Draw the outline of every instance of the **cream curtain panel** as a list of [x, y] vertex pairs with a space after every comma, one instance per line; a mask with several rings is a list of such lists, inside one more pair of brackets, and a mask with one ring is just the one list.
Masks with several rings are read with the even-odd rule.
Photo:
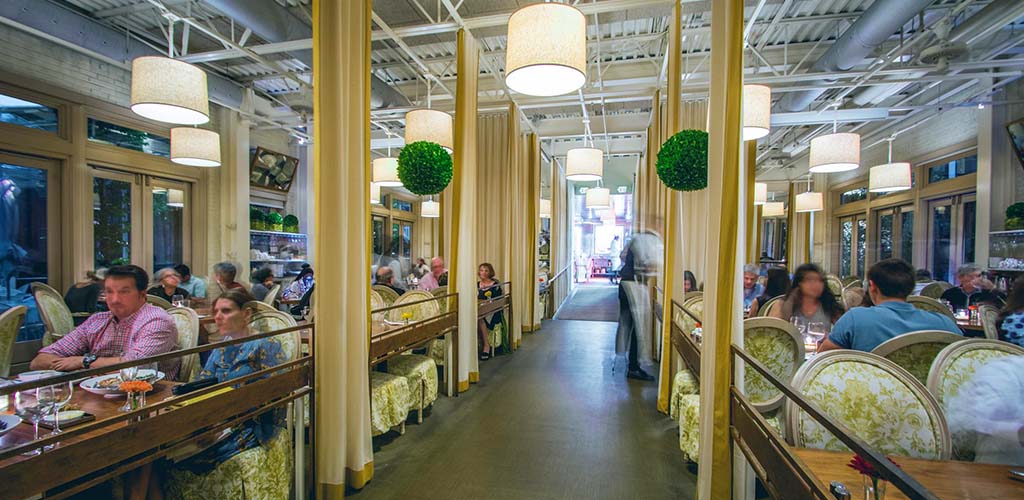
[[[682, 262], [682, 269], [691, 271], [695, 275], [698, 285], [705, 280], [706, 272], [706, 259], [705, 248], [708, 236], [708, 229], [706, 216], [708, 211], [708, 189], [698, 191], [682, 193], [682, 217], [681, 232], [677, 233], [681, 236], [682, 259], [675, 262]], [[707, 131], [708, 115], [708, 100], [703, 100], [683, 102], [681, 106], [681, 130], [689, 129]]]
[[517, 347], [521, 344], [523, 331], [532, 330], [534, 295], [536, 276], [536, 224], [533, 217], [539, 204], [532, 195], [537, 191], [532, 186], [533, 177], [530, 168], [530, 145], [535, 136], [520, 134], [519, 112], [515, 104], [509, 106], [511, 117], [509, 131], [513, 170], [509, 186], [512, 197], [511, 211], [512, 215], [512, 241], [518, 244], [511, 244], [511, 263], [513, 287], [513, 322], [510, 326], [513, 344]]
[[554, 278], [556, 274], [565, 270], [564, 274], [553, 286], [551, 296], [554, 306], [553, 311], [557, 309], [568, 296], [569, 286], [572, 279], [572, 269], [568, 269], [570, 262], [570, 240], [571, 222], [569, 215], [568, 204], [570, 200], [567, 190], [567, 183], [561, 165], [556, 161], [552, 161], [551, 166], [550, 190], [552, 205], [552, 210], [550, 227], [551, 253], [551, 264], [550, 277]]
[[317, 321], [316, 384], [318, 494], [320, 498], [343, 499], [346, 482], [354, 488], [361, 488], [372, 478], [373, 470], [369, 404], [368, 357], [369, 300], [366, 283], [370, 255], [369, 208], [369, 148], [370, 0], [343, 2], [314, 2], [314, 56], [316, 60], [314, 115], [315, 130], [314, 169], [317, 272], [318, 290], [315, 304]]

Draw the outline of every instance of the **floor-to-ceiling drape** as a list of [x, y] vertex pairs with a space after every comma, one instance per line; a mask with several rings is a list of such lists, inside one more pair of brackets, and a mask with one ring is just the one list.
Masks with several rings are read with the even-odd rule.
[[316, 62], [314, 113], [315, 133], [314, 183], [316, 234], [317, 278], [315, 354], [316, 358], [317, 466], [318, 496], [331, 499], [343, 498], [346, 484], [360, 489], [372, 478], [373, 470], [369, 404], [368, 355], [369, 299], [366, 284], [370, 254], [369, 195], [370, 33], [371, 1], [352, 0], [344, 2], [314, 2], [314, 58]]
[[510, 104], [508, 115], [508, 148], [512, 173], [508, 189], [512, 195], [511, 212], [511, 273], [509, 279], [513, 280], [513, 309], [510, 340], [516, 348], [520, 344], [524, 326], [530, 324], [527, 320], [529, 311], [529, 295], [530, 283], [534, 280], [533, 265], [533, 245], [524, 243], [530, 241], [529, 232], [532, 226], [529, 216], [531, 201], [529, 197], [529, 176], [525, 136], [520, 133], [520, 113], [516, 104]]
[[567, 297], [572, 279], [572, 271], [569, 267], [571, 256], [570, 242], [571, 220], [569, 216], [568, 204], [570, 200], [563, 168], [558, 161], [552, 161], [550, 167], [551, 177], [549, 186], [552, 205], [552, 210], [550, 227], [551, 255], [551, 278], [564, 270], [564, 275], [554, 283], [550, 297], [554, 305], [553, 309], [557, 309]]

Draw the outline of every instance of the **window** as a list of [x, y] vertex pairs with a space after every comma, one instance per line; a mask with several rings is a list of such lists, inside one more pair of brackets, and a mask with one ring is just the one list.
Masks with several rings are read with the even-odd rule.
[[131, 263], [131, 248], [132, 232], [131, 221], [133, 185], [130, 181], [112, 178], [94, 177], [93, 203], [94, 253], [96, 269], [118, 265]]
[[385, 217], [377, 215], [372, 215], [372, 253], [376, 258], [384, 254], [384, 229], [386, 222]]
[[933, 183], [955, 178], [974, 173], [977, 171], [977, 155], [972, 155], [967, 157], [958, 159], [938, 165], [933, 166], [928, 169], [929, 183]]
[[839, 204], [842, 205], [859, 201], [867, 199], [867, 188], [859, 188], [846, 191], [840, 194]]
[[845, 276], [861, 276], [865, 273], [867, 236], [867, 219], [865, 214], [858, 214], [839, 218], [840, 244], [840, 275]]
[[57, 109], [45, 105], [3, 94], [0, 94], [0, 122], [41, 130], [48, 132], [57, 133], [59, 125]]
[[913, 263], [914, 211], [905, 211], [900, 214], [901, 219], [900, 230], [900, 258], [909, 263]]
[[974, 262], [975, 256], [974, 248], [976, 233], [976, 199], [974, 193], [931, 200], [929, 204], [928, 265], [934, 279], [952, 282], [956, 268], [966, 263]]
[[787, 219], [783, 217], [762, 219], [761, 261], [768, 260], [780, 261], [785, 260], [787, 248]]
[[894, 244], [893, 243], [893, 224], [895, 215], [891, 213], [879, 215], [879, 252], [878, 256], [880, 260], [888, 259], [893, 257]]
[[881, 209], [876, 212], [877, 239], [873, 239], [873, 245], [877, 245], [877, 259], [899, 258], [913, 265], [913, 204]]
[[841, 235], [840, 274], [844, 277], [852, 275], [852, 252], [853, 230], [853, 221], [848, 219], [841, 222]]
[[98, 120], [93, 118], [88, 118], [88, 140], [95, 142], [102, 143], [166, 158], [170, 157], [170, 140], [164, 137]]
[[394, 197], [392, 197], [392, 203], [391, 205], [392, 209], [407, 212], [413, 212], [413, 206], [411, 202], [407, 201]]
[[157, 270], [176, 265], [183, 262], [183, 235], [185, 194], [183, 190], [158, 186], [152, 189], [153, 258], [153, 269]]

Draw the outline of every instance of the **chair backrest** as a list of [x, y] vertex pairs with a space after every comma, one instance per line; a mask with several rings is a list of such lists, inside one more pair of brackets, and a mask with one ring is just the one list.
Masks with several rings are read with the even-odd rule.
[[[818, 354], [799, 369], [794, 377], [793, 387], [832, 418], [841, 423], [867, 444], [886, 454], [928, 459], [946, 459], [950, 456], [951, 442], [946, 421], [937, 403], [924, 386], [896, 364], [873, 354], [848, 350], [837, 350]], [[786, 401], [787, 437], [795, 446], [831, 450], [848, 450], [846, 446], [823, 426], [811, 418], [792, 401]]]
[[[805, 348], [800, 333], [792, 323], [776, 318], [752, 318], [744, 321], [744, 335], [743, 348], [753, 357], [763, 364], [775, 375], [784, 381], [789, 382], [800, 365], [804, 362]], [[745, 393], [755, 409], [765, 412], [778, 408], [783, 402], [783, 393], [754, 370], [749, 368], [745, 370], [744, 387]]]
[[692, 291], [684, 294], [683, 301], [684, 303], [689, 300], [694, 298], [695, 297], [703, 297], [703, 292], [699, 291]]
[[757, 316], [762, 317], [767, 317], [772, 307], [777, 303], [785, 299], [786, 295], [780, 295], [770, 299], [765, 303], [763, 307], [759, 306], [759, 311], [757, 312]]
[[257, 300], [253, 300], [246, 303], [245, 305], [251, 308], [256, 312], [271, 311], [277, 311], [278, 309], [274, 308], [271, 304], [266, 302]]
[[277, 297], [282, 288], [280, 284], [275, 284], [267, 293], [262, 300], [263, 303], [272, 305]]
[[997, 322], [999, 314], [999, 309], [991, 305], [985, 304], [978, 307], [979, 316], [987, 339], [995, 340], [999, 339]]
[[[371, 289], [369, 295], [371, 312], [377, 310], [387, 307], [381, 295], [375, 290]], [[372, 313], [372, 321], [376, 323], [382, 322], [384, 318], [384, 313]]]
[[[284, 312], [283, 311], [258, 311], [254, 313], [249, 323], [250, 330], [255, 333], [264, 333], [296, 326], [297, 322], [292, 316]], [[269, 337], [269, 339], [279, 343], [286, 357], [286, 361], [291, 361], [297, 359], [301, 354], [301, 339], [298, 330], [285, 334]]]
[[27, 311], [26, 306], [14, 306], [0, 314], [0, 377], [8, 377], [13, 359], [13, 350], [19, 330], [25, 318]]
[[[177, 327], [178, 335], [176, 349], [186, 349], [198, 346], [200, 322], [198, 315], [193, 309], [182, 307], [173, 307], [167, 311]], [[178, 373], [178, 381], [188, 382], [198, 369], [199, 354], [183, 356]]]
[[672, 307], [672, 321], [681, 329], [683, 333], [688, 335], [696, 328], [697, 322], [695, 319], [681, 309], [681, 307]]
[[440, 286], [436, 288], [435, 288], [429, 292], [435, 297], [440, 297], [444, 296], [448, 294], [448, 290], [447, 286]]
[[946, 316], [955, 322], [955, 317], [950, 309], [936, 299], [924, 296], [912, 296], [907, 297], [906, 301], [915, 307], [921, 310], [940, 313]]
[[385, 286], [381, 285], [373, 285], [371, 289], [379, 293], [381, 297], [388, 306], [394, 305], [395, 302], [399, 297], [398, 293], [391, 289]]
[[173, 306], [171, 303], [164, 299], [155, 295], [147, 294], [146, 299], [148, 303], [159, 307], [165, 310], [170, 310]]
[[842, 299], [847, 310], [853, 307], [857, 307], [861, 305], [864, 299], [865, 291], [862, 287], [852, 286], [843, 290], [842, 295]]
[[858, 276], [851, 276], [853, 275], [844, 277], [841, 281], [844, 286], [844, 288], [852, 286], [859, 286], [863, 287], [863, 279]]
[[925, 330], [906, 333], [890, 339], [878, 345], [871, 352], [893, 362], [907, 371], [923, 384], [927, 384], [928, 373], [937, 355], [950, 344], [964, 340], [963, 336], [945, 331], [933, 330]]
[[62, 295], [47, 284], [39, 282], [32, 282], [30, 287], [42, 321], [46, 330], [46, 334], [43, 339], [43, 347], [58, 340], [74, 329], [74, 321], [70, 310], [64, 301]]
[[919, 294], [919, 296], [937, 299], [948, 289], [952, 287], [950, 283], [943, 281], [933, 281], [922, 288]]
[[[440, 315], [440, 308], [437, 300], [430, 300], [430, 301], [398, 308], [390, 310], [385, 313], [385, 320], [393, 322], [399, 322], [404, 321], [402, 317], [404, 313], [411, 313], [410, 322], [420, 321]], [[397, 306], [429, 299], [434, 299], [434, 296], [429, 292], [418, 290], [413, 290], [407, 292], [398, 298], [392, 305]]]
[[703, 322], [703, 292], [695, 292], [700, 295], [692, 295], [685, 298], [681, 305], [684, 309], [692, 314], [699, 321]]
[[843, 282], [838, 276], [831, 274], [827, 274], [825, 278], [826, 284], [829, 288], [832, 293], [837, 296], [841, 296], [844, 287]]

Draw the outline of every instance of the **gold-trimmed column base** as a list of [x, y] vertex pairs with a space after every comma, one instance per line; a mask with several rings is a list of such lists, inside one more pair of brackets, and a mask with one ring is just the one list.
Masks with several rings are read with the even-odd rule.
[[480, 379], [480, 375], [479, 372], [475, 372], [471, 371], [468, 375], [469, 379], [469, 383], [478, 383]]
[[357, 471], [346, 467], [346, 479], [349, 485], [355, 489], [361, 489], [372, 480], [374, 471], [374, 463], [371, 461], [364, 465], [363, 469]]
[[317, 498], [323, 500], [339, 500], [344, 498], [345, 488], [345, 484], [336, 484], [320, 483], [318, 489]]
[[469, 380], [465, 380], [463, 381], [459, 381], [458, 384], [458, 389], [460, 393], [462, 392], [466, 392], [469, 390], [470, 382]]

